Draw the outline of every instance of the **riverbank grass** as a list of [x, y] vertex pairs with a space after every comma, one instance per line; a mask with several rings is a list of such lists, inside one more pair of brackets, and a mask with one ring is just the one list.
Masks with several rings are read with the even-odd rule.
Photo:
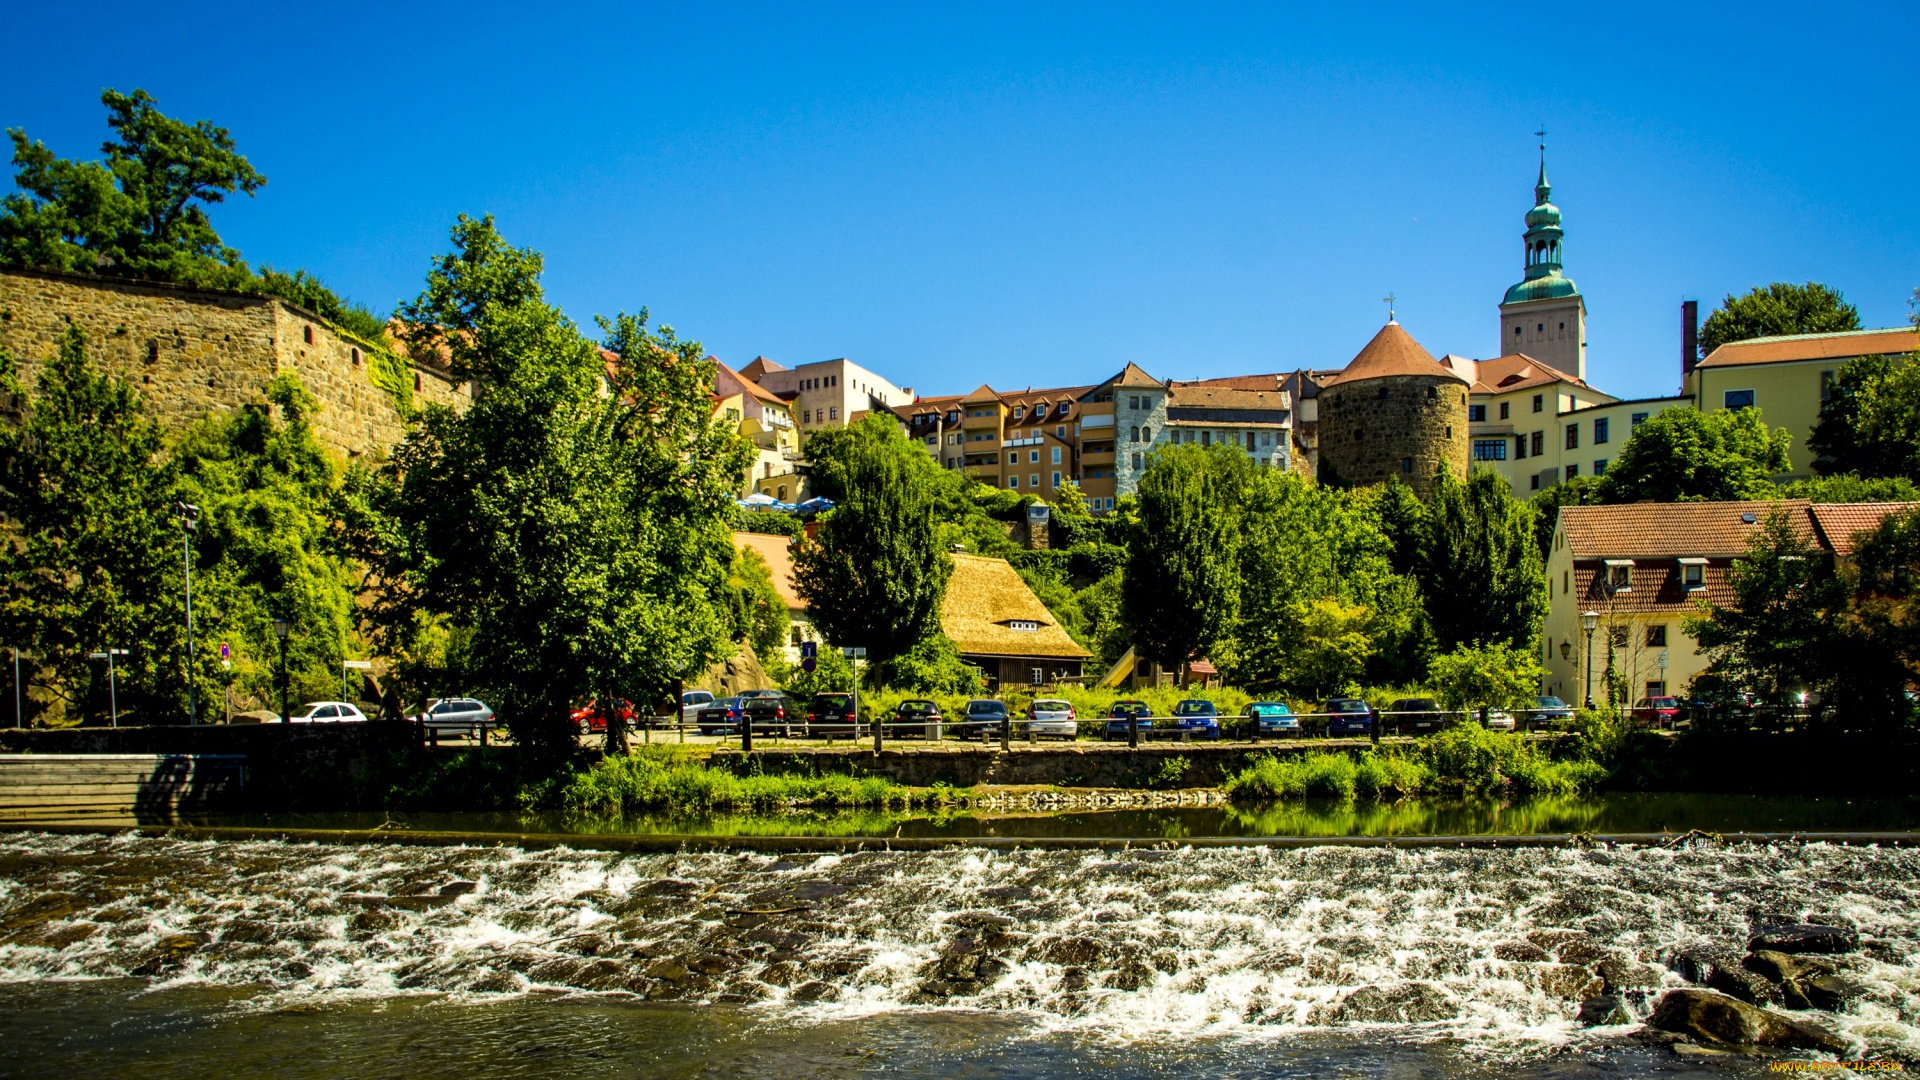
[[1519, 735], [1491, 732], [1474, 724], [1460, 724], [1403, 749], [1369, 750], [1356, 757], [1336, 752], [1318, 752], [1286, 757], [1264, 756], [1221, 785], [1230, 800], [1242, 803], [1315, 797], [1348, 800], [1358, 797], [1388, 799], [1420, 795], [1518, 794], [1568, 795], [1593, 789], [1609, 775], [1606, 766], [1585, 756], [1556, 760]]
[[528, 809], [558, 809], [573, 815], [602, 817], [651, 811], [763, 811], [809, 809], [883, 809], [933, 806], [952, 801], [959, 793], [949, 788], [911, 788], [880, 777], [856, 777], [840, 774], [755, 773], [743, 775], [712, 767], [677, 747], [641, 747], [629, 755], [611, 755], [523, 793]]

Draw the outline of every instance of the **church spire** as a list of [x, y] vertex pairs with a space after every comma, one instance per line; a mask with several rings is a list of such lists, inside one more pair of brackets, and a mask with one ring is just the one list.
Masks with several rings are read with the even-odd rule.
[[1545, 169], [1544, 158], [1546, 132], [1544, 126], [1534, 134], [1541, 139], [1539, 146], [1539, 172], [1535, 189], [1536, 205], [1544, 205], [1549, 203], [1551, 188]]

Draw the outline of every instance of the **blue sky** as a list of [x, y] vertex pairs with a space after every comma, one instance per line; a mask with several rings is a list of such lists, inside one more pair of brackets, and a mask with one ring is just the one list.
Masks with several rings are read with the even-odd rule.
[[1391, 290], [1404, 325], [1432, 351], [1487, 356], [1496, 348], [1498, 298], [1521, 275], [1520, 221], [1531, 200], [1537, 126], [1549, 129], [1549, 169], [1567, 225], [1567, 271], [1589, 299], [1589, 378], [1622, 397], [1670, 393], [1678, 383], [1678, 305], [1775, 280], [1819, 280], [1844, 291], [1869, 326], [1903, 323], [1920, 276], [1920, 227], [1913, 212], [1920, 5], [1501, 5], [1477, 11], [1371, 6], [895, 5], [321, 6], [206, 3], [180, 7], [42, 4], [8, 13], [15, 48], [0, 73], [0, 126], [21, 127], [65, 156], [93, 156], [105, 134], [99, 89], [146, 87], [169, 114], [225, 124], [270, 182], [258, 196], [215, 209], [217, 228], [255, 264], [311, 268], [342, 292], [384, 310], [414, 292], [456, 213], [493, 213], [511, 241], [545, 252], [549, 294], [579, 321], [641, 306], [737, 367], [761, 353], [788, 364], [846, 355], [924, 393], [1095, 382], [1129, 360], [1177, 378], [1342, 365], [1376, 332]]

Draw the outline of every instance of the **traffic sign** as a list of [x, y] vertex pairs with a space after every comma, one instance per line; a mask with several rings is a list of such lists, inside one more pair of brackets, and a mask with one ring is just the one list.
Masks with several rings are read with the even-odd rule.
[[810, 640], [801, 642], [800, 649], [800, 653], [803, 659], [811, 659], [817, 656], [817, 643], [813, 641]]
[[843, 647], [842, 652], [845, 657], [853, 659], [864, 659], [867, 655], [867, 649], [864, 647]]
[[223, 642], [219, 644], [218, 650], [220, 658], [224, 661], [230, 659], [230, 649], [227, 643]]
[[816, 669], [817, 665], [817, 661], [815, 657], [811, 656], [804, 656], [801, 662], [801, 665], [804, 671], [810, 673]]
[[373, 666], [370, 661], [358, 660], [342, 660], [342, 667], [361, 670], [370, 670]]

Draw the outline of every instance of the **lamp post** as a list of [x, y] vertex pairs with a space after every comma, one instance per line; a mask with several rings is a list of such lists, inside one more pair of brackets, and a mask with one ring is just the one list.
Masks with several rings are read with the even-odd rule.
[[192, 667], [194, 651], [192, 606], [191, 601], [191, 538], [196, 529], [200, 511], [197, 506], [181, 500], [176, 503], [175, 514], [181, 521], [183, 528], [183, 571], [187, 641], [186, 646], [185, 672], [188, 698], [188, 715], [190, 725], [197, 724], [197, 715]]
[[1585, 681], [1584, 707], [1590, 711], [1594, 707], [1591, 689], [1592, 663], [1592, 641], [1599, 619], [1599, 612], [1589, 610], [1580, 615], [1580, 622], [1586, 636]]
[[109, 677], [111, 726], [117, 728], [117, 693], [114, 657], [127, 655], [127, 651], [123, 649], [109, 648], [103, 651], [89, 654], [89, 659], [103, 659], [107, 661]]
[[273, 629], [279, 642], [280, 664], [279, 678], [281, 706], [281, 721], [285, 723], [288, 713], [287, 638], [291, 624], [290, 620], [284, 617], [277, 617], [272, 620]]
[[20, 666], [21, 654], [19, 647], [12, 647], [14, 672], [14, 693], [16, 709], [16, 729], [23, 728], [23, 716], [21, 678]]

